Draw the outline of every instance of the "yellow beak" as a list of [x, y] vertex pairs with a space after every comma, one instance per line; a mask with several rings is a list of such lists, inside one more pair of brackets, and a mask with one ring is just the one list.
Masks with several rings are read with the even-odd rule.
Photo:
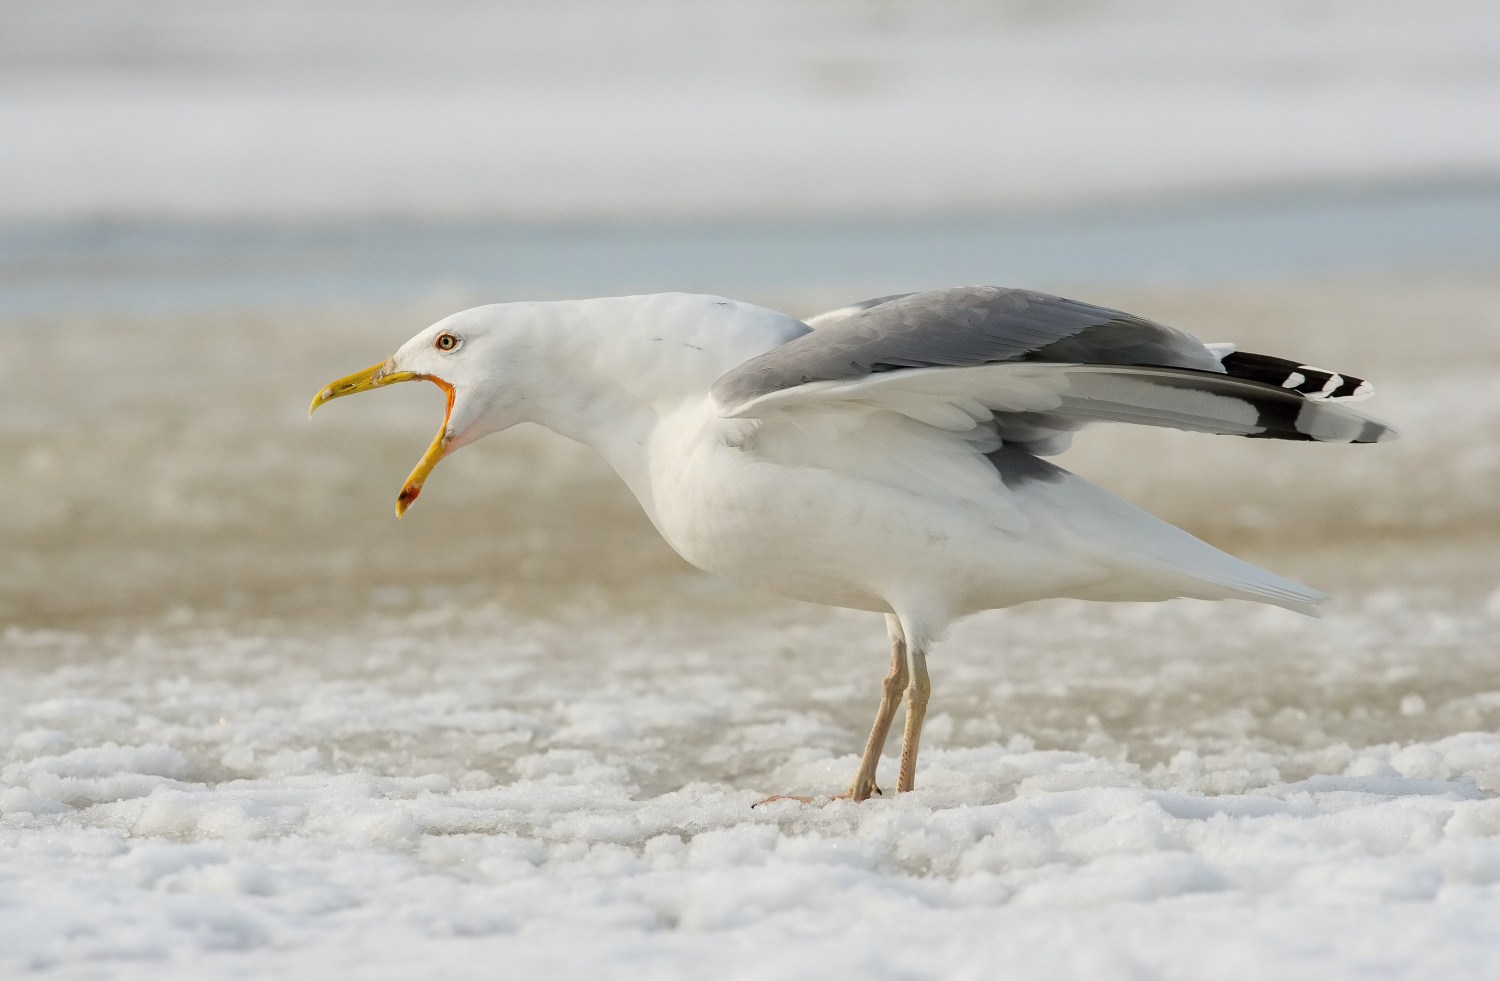
[[448, 426], [455, 400], [455, 390], [451, 384], [435, 376], [412, 372], [391, 370], [390, 362], [384, 362], [336, 380], [328, 385], [313, 399], [309, 409], [309, 417], [323, 404], [336, 398], [400, 382], [423, 379], [432, 381], [445, 391], [447, 401], [443, 423], [431, 444], [404, 484], [396, 503], [396, 512], [398, 519], [417, 498], [427, 477], [440, 459], [446, 454], [449, 442]]

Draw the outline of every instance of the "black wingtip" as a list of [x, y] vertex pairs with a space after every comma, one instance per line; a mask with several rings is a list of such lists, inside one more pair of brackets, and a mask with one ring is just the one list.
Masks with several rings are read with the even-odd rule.
[[1280, 358], [1246, 352], [1232, 352], [1221, 359], [1220, 363], [1229, 376], [1265, 384], [1299, 394], [1308, 399], [1319, 401], [1351, 401], [1366, 398], [1374, 391], [1371, 385], [1362, 379]]

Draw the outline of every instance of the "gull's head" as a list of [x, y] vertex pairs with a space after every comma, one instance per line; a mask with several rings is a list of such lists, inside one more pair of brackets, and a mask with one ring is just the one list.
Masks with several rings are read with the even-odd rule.
[[495, 356], [506, 334], [502, 318], [495, 317], [496, 307], [481, 307], [450, 316], [418, 333], [385, 361], [331, 382], [312, 400], [309, 415], [323, 404], [340, 397], [404, 381], [427, 380], [437, 384], [448, 397], [442, 426], [400, 491], [396, 507], [398, 517], [415, 501], [431, 471], [441, 459], [464, 444], [516, 423], [504, 396], [507, 388], [497, 376], [499, 367], [506, 359]]

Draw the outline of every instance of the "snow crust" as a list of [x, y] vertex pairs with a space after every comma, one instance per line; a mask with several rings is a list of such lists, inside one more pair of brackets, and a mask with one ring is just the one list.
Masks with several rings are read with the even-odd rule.
[[707, 623], [683, 614], [560, 623], [489, 609], [442, 608], [365, 620], [334, 632], [162, 625], [133, 633], [7, 632], [0, 692], [6, 763], [0, 771], [4, 888], [0, 902], [0, 963], [53, 976], [170, 977], [216, 972], [352, 977], [491, 976], [495, 965], [559, 977], [819, 977], [852, 969], [874, 977], [1491, 977], [1500, 965], [1492, 927], [1500, 903], [1500, 692], [1472, 687], [1496, 667], [1492, 611], [1424, 611], [1388, 594], [1345, 606], [1323, 623], [1241, 604], [1102, 607], [1064, 601], [987, 615], [965, 624], [934, 661], [935, 693], [916, 793], [868, 802], [756, 803], [771, 792], [831, 793], [848, 781], [883, 666], [878, 617], [779, 609]]
[[0, 158], [0, 215], [32, 219], [154, 215], [251, 217], [313, 215], [484, 216], [528, 219], [679, 218], [956, 212], [1275, 183], [1383, 181], [1492, 173], [1500, 164], [1500, 22], [1494, 4], [1464, 0], [1416, 5], [1398, 2], [1261, 3], [909, 4], [572, 0], [497, 4], [259, 2], [8, 5], [0, 45], [0, 130], [13, 135]]

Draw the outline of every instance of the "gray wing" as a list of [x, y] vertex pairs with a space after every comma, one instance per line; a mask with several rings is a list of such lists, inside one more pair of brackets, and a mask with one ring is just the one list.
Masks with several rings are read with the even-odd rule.
[[812, 382], [854, 379], [872, 373], [912, 368], [955, 367], [1024, 360], [1104, 364], [1142, 364], [1223, 372], [1218, 360], [1200, 341], [1186, 333], [1123, 312], [1033, 291], [981, 286], [912, 293], [866, 301], [810, 318], [814, 331], [732, 369], [715, 382], [712, 393], [721, 406], [734, 407], [769, 393]]
[[805, 323], [813, 329], [822, 329], [850, 318], [880, 304], [913, 295], [909, 293], [885, 295], [884, 296], [857, 302], [824, 312], [807, 319]]
[[738, 417], [839, 406], [891, 410], [936, 427], [961, 432], [983, 429], [993, 437], [1045, 456], [1064, 450], [1076, 430], [1097, 422], [1120, 422], [1253, 437], [1341, 442], [1376, 442], [1396, 437], [1394, 429], [1342, 403], [1369, 395], [1369, 385], [1358, 379], [1267, 356], [1231, 353], [1233, 345], [1218, 345], [1217, 353], [1186, 333], [1117, 311], [1044, 294], [991, 287], [973, 287], [879, 298], [812, 318], [819, 328], [723, 374], [711, 389], [722, 415]]

